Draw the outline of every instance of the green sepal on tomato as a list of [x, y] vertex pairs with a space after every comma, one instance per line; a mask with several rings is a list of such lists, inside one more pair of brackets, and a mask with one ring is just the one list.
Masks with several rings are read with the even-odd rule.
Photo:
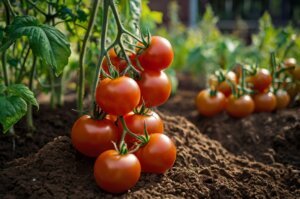
[[[150, 111], [146, 113], [148, 114], [140, 114], [130, 113], [124, 116], [124, 120], [128, 129], [133, 133], [134, 133], [139, 136], [144, 135], [145, 129], [146, 126], [146, 130], [149, 135], [156, 133], [163, 133], [164, 131], [163, 121], [161, 119], [158, 114], [153, 111]], [[125, 141], [129, 147], [130, 146], [134, 144], [134, 143], [139, 141], [137, 139], [127, 134], [125, 138]], [[119, 132], [123, 133], [123, 126], [120, 120], [118, 123]]]
[[106, 150], [115, 148], [111, 142], [118, 142], [119, 138], [118, 129], [115, 124], [111, 121], [106, 119], [100, 120], [96, 120], [87, 115], [83, 115], [75, 122], [72, 128], [71, 134], [71, 138], [73, 146], [80, 152], [85, 155], [91, 157], [96, 157]]
[[105, 112], [109, 114], [114, 115], [120, 116], [121, 115], [125, 115], [130, 112], [138, 105], [140, 101], [141, 93], [139, 86], [136, 81], [129, 77], [123, 76], [114, 79], [105, 78], [101, 81], [97, 87], [96, 92], [96, 101], [100, 108]]
[[139, 160], [141, 165], [142, 171], [142, 172], [153, 173], [160, 173], [160, 174], [164, 173], [174, 165], [176, 158], [176, 149], [175, 145], [169, 137], [164, 134], [156, 133], [154, 134], [149, 135], [149, 139], [147, 143], [140, 148], [135, 153], [136, 156]]
[[129, 153], [125, 154], [121, 154], [115, 150], [109, 150], [102, 153], [97, 159], [94, 165], [94, 177], [98, 186], [102, 189], [108, 192], [113, 193], [121, 193], [125, 192], [131, 188], [135, 186], [140, 177], [141, 171], [141, 165], [139, 161], [135, 155]]

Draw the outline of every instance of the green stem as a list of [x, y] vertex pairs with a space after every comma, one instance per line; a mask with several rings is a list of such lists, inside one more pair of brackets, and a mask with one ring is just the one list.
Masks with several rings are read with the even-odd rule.
[[80, 53], [79, 64], [79, 80], [78, 85], [79, 83], [78, 91], [77, 108], [79, 112], [79, 115], [82, 115], [83, 111], [83, 107], [84, 89], [84, 78], [85, 74], [84, 63], [85, 58], [87, 49], [87, 44], [91, 36], [98, 10], [100, 2], [100, 0], [95, 0], [93, 4], [92, 5], [92, 9], [91, 16], [89, 22], [87, 31], [84, 37], [84, 38], [81, 51]]
[[16, 15], [16, 14], [13, 10], [12, 6], [10, 2], [10, 0], [4, 0], [4, 2], [8, 7], [10, 12], [13, 16], [14, 18]]
[[[125, 139], [125, 135], [123, 137], [123, 133], [124, 134], [128, 133], [129, 135], [143, 142], [144, 141], [143, 136], [139, 136], [129, 130], [123, 117], [124, 116], [119, 117], [120, 120], [123, 128], [124, 129], [123, 132], [122, 137], [120, 138], [124, 137]], [[121, 142], [125, 140], [123, 138], [123, 140], [121, 139]], [[125, 130], [125, 133], [124, 132]]]
[[47, 17], [49, 15], [46, 13], [38, 7], [34, 4], [36, 3], [34, 3], [30, 0], [26, 0], [27, 3], [29, 4], [35, 9], [42, 14]]
[[54, 73], [52, 69], [53, 68], [49, 68], [49, 73], [50, 81], [51, 91], [50, 106], [52, 109], [56, 108], [55, 93], [55, 85], [54, 81], [55, 83]]
[[55, 89], [56, 103], [60, 106], [62, 106], [64, 102], [63, 99], [63, 84], [64, 86], [63, 82], [62, 84], [63, 78], [64, 73], [62, 71], [62, 73], [59, 77], [55, 77], [55, 83], [54, 85]]
[[21, 82], [23, 77], [23, 73], [25, 70], [25, 65], [27, 61], [27, 59], [29, 55], [30, 51], [30, 47], [28, 47], [28, 49], [23, 60], [20, 71], [18, 77], [16, 81], [17, 83]]
[[1, 58], [2, 62], [2, 66], [3, 72], [4, 82], [7, 87], [9, 84], [7, 71], [6, 62], [6, 52], [5, 50], [2, 54], [2, 60]]
[[[28, 105], [27, 118], [27, 127], [29, 130], [29, 132], [32, 132], [34, 129], [32, 114], [32, 105], [30, 104]], [[31, 72], [30, 71], [29, 87], [30, 90], [33, 91], [33, 82], [35, 74], [36, 68], [36, 58], [37, 60], [36, 56], [33, 56], [33, 60]]]
[[102, 26], [100, 50], [100, 56], [98, 62], [96, 66], [96, 71], [93, 84], [92, 91], [92, 95], [93, 109], [93, 113], [95, 113], [96, 107], [97, 106], [95, 102], [95, 93], [99, 78], [102, 66], [101, 66], [103, 59], [105, 55], [105, 45], [107, 32], [108, 18], [109, 4], [110, 0], [103, 0], [103, 19]]

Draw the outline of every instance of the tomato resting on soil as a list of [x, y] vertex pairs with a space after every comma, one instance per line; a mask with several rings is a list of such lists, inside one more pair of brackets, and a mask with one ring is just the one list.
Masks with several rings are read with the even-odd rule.
[[173, 53], [172, 47], [169, 41], [166, 39], [162, 37], [158, 36], [151, 36], [151, 41], [148, 47], [142, 51], [140, 55], [138, 55], [138, 59], [140, 63], [141, 66], [146, 70], [154, 70], [159, 71], [168, 67], [172, 62], [174, 56]]
[[112, 141], [117, 142], [118, 140], [118, 129], [112, 121], [106, 119], [100, 120], [93, 120], [89, 115], [84, 115], [79, 118], [74, 124], [72, 129], [71, 136], [72, 143], [77, 150], [83, 154], [90, 157], [96, 157], [105, 151], [109, 149], [113, 149]]
[[213, 116], [221, 112], [225, 107], [226, 103], [226, 99], [223, 93], [216, 91], [216, 95], [215, 96], [211, 96], [210, 92], [212, 92], [208, 89], [199, 92], [196, 98], [196, 105], [199, 112], [201, 114], [208, 117]]
[[140, 97], [141, 93], [138, 84], [132, 78], [124, 76], [118, 77], [120, 78], [112, 79], [106, 78], [100, 82], [97, 88], [96, 93], [96, 101], [100, 108], [107, 113], [113, 115], [124, 115], [128, 113], [134, 109], [138, 105], [140, 101]]
[[126, 191], [133, 187], [136, 184], [140, 177], [141, 170], [141, 166], [139, 161], [135, 155], [131, 154], [120, 155], [116, 150], [109, 150], [102, 153], [97, 159], [94, 165], [94, 175], [97, 185], [104, 190], [111, 193], [121, 193]]
[[140, 162], [142, 169], [143, 172], [156, 173], [164, 173], [169, 169], [172, 167], [175, 162], [176, 158], [176, 148], [174, 144], [169, 137], [164, 134], [151, 134], [150, 137], [149, 142], [142, 147], [135, 153]]
[[259, 93], [254, 95], [253, 98], [255, 105], [255, 111], [258, 112], [269, 112], [273, 111], [276, 107], [276, 98], [274, 94], [270, 92], [265, 92], [267, 93]]
[[234, 95], [230, 95], [232, 96], [229, 96], [226, 107], [226, 112], [230, 115], [238, 118], [245, 117], [249, 115], [254, 111], [255, 105], [252, 99], [249, 95], [244, 95], [238, 98], [237, 99]]
[[144, 103], [146, 107], [152, 107], [161, 105], [167, 101], [171, 93], [171, 83], [167, 75], [162, 71], [143, 71], [141, 74], [141, 79], [137, 81], [141, 91], [141, 99], [140, 104]]
[[[138, 135], [144, 135], [144, 125], [146, 125], [146, 127], [148, 134], [161, 133], [165, 132], [164, 131], [163, 121], [161, 119], [158, 114], [157, 115], [154, 111], [150, 111], [145, 115], [131, 113], [125, 116], [124, 117], [124, 118], [126, 125], [130, 131]], [[134, 138], [127, 134], [125, 138], [125, 142], [130, 146], [131, 145], [138, 141], [136, 138]], [[119, 132], [123, 133], [123, 128], [121, 123], [119, 120], [118, 125], [118, 126], [120, 130]]]

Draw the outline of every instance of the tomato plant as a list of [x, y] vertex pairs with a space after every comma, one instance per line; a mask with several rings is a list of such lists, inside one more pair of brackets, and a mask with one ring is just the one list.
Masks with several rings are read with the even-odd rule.
[[128, 113], [134, 109], [138, 105], [140, 101], [140, 97], [141, 93], [138, 84], [130, 77], [123, 76], [115, 79], [111, 79], [107, 78], [101, 81], [98, 86], [96, 92], [96, 103], [100, 106], [102, 110], [109, 114], [116, 115], [124, 115]]
[[211, 91], [209, 88], [198, 93], [197, 97], [196, 98], [196, 105], [199, 112], [201, 114], [208, 117], [213, 116], [219, 113], [223, 110], [224, 110], [226, 103], [226, 99], [223, 93], [218, 91]]
[[[124, 116], [124, 119], [127, 126], [129, 130], [137, 135], [143, 135], [145, 130], [144, 128], [146, 127], [146, 130], [150, 135], [156, 133], [163, 133], [164, 131], [163, 121], [161, 119], [158, 114], [153, 111], [149, 111], [146, 113], [142, 114], [128, 113], [130, 114]], [[125, 138], [126, 143], [130, 145], [131, 145], [138, 141], [136, 138], [132, 137], [128, 134]], [[123, 132], [123, 127], [120, 121], [119, 120], [118, 125], [120, 132]]]
[[101, 154], [97, 159], [94, 166], [94, 175], [96, 182], [102, 189], [111, 193], [121, 193], [126, 191], [131, 188], [136, 184], [140, 177], [141, 170], [141, 166], [139, 161], [135, 155], [131, 154], [121, 154], [115, 150], [108, 150]]
[[112, 142], [118, 142], [118, 129], [112, 121], [106, 119], [100, 120], [96, 120], [87, 115], [83, 115], [73, 125], [71, 133], [71, 137], [72, 143], [77, 150], [83, 154], [90, 157], [97, 157], [103, 152], [109, 149], [113, 149], [113, 145]]
[[230, 115], [234, 117], [240, 118], [245, 117], [249, 115], [254, 111], [255, 105], [252, 99], [249, 95], [245, 95], [238, 97], [231, 95], [228, 99], [226, 107], [226, 112]]
[[169, 137], [163, 134], [155, 133], [156, 134], [151, 134], [147, 143], [143, 146], [135, 153], [141, 164], [142, 172], [157, 173], [164, 173], [173, 166], [174, 163], [176, 159], [176, 148], [174, 144]]
[[159, 71], [164, 69], [168, 67], [172, 62], [174, 56], [173, 53], [172, 47], [169, 41], [166, 39], [162, 37], [158, 36], [152, 36], [149, 45], [144, 49], [140, 50], [137, 57], [142, 67], [146, 70], [152, 70]]
[[141, 92], [141, 100], [140, 104], [144, 103], [146, 107], [152, 107], [161, 105], [166, 102], [169, 97], [171, 93], [171, 85], [170, 81], [167, 76], [163, 71], [144, 71], [141, 73], [141, 77], [137, 82], [140, 88]]

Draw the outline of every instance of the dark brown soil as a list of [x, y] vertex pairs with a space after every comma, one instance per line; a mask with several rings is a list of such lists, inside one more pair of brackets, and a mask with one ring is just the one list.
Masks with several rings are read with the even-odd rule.
[[212, 139], [219, 141], [227, 150], [234, 154], [247, 156], [249, 159], [261, 162], [267, 164], [280, 163], [292, 165], [300, 168], [300, 107], [292, 108], [272, 113], [257, 113], [242, 119], [236, 119], [232, 118], [225, 113], [216, 116], [211, 118], [206, 118], [199, 115], [195, 106], [195, 98], [200, 89], [195, 87], [189, 87], [189, 85], [195, 85], [195, 82], [186, 76], [180, 76], [181, 82], [184, 82], [180, 86], [176, 96], [174, 96], [164, 105], [159, 109], [162, 111], [169, 114], [183, 116], [196, 125], [203, 134], [205, 134]]
[[[249, 160], [243, 157], [234, 156], [221, 146], [219, 142], [214, 141], [201, 134], [195, 126], [182, 117], [176, 117], [162, 116], [165, 121], [166, 133], [173, 138], [177, 146], [178, 152], [177, 160], [174, 167], [164, 175], [147, 174], [143, 174], [137, 185], [132, 190], [120, 196], [128, 198], [152, 198], [156, 197], [171, 198], [285, 198], [300, 198], [300, 178], [299, 170], [292, 169], [291, 167], [276, 163], [271, 166]], [[93, 160], [85, 158], [76, 152], [73, 148], [68, 137], [64, 136], [57, 138], [45, 146], [35, 154], [26, 158], [20, 158], [6, 164], [5, 168], [0, 173], [0, 198], [112, 198], [113, 196], [102, 191], [95, 184], [92, 174]]]
[[13, 150], [13, 137], [7, 133], [6, 135], [0, 134], [0, 168], [4, 168], [3, 167], [5, 163], [16, 158], [29, 156], [28, 155], [36, 152], [55, 137], [65, 135], [69, 135], [72, 125], [77, 117], [77, 113], [71, 110], [76, 107], [75, 103], [66, 102], [63, 108], [52, 109], [47, 105], [40, 105], [39, 111], [34, 111], [33, 117], [36, 128], [36, 132], [33, 133], [33, 135], [28, 135], [28, 131], [26, 127], [25, 118], [18, 123], [15, 127], [16, 136], [15, 143], [15, 150]]

